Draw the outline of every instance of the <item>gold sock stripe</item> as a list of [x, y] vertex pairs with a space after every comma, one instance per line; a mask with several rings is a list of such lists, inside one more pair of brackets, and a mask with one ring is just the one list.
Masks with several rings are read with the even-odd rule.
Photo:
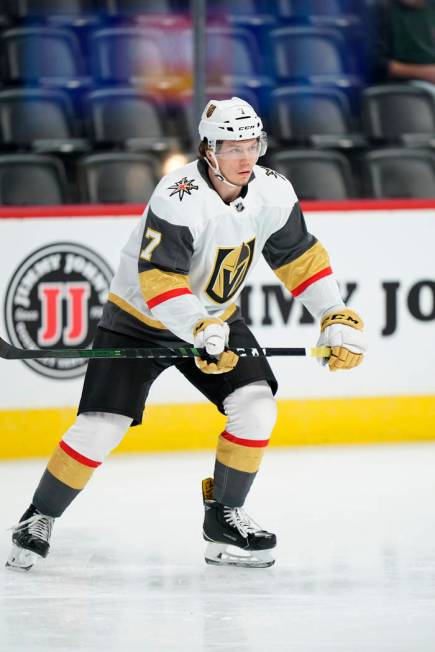
[[95, 469], [74, 459], [58, 446], [53, 453], [47, 466], [48, 471], [57, 479], [73, 489], [82, 490], [90, 479]]
[[249, 447], [237, 444], [224, 438], [221, 434], [218, 441], [216, 456], [218, 461], [222, 464], [236, 470], [251, 473], [257, 472], [261, 463], [265, 448], [263, 447]]

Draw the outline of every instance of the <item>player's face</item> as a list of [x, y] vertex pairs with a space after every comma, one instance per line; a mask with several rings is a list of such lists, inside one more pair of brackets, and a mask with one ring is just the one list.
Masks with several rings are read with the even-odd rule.
[[221, 172], [226, 179], [232, 184], [242, 186], [246, 185], [251, 175], [252, 170], [258, 159], [259, 155], [259, 144], [258, 139], [251, 139], [240, 141], [223, 141], [217, 154], [216, 154]]

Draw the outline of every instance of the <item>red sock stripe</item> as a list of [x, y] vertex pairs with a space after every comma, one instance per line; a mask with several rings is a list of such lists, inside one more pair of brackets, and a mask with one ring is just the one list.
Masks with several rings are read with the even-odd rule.
[[332, 274], [332, 270], [331, 267], [327, 267], [313, 275], [298, 286], [291, 290], [291, 294], [294, 296], [300, 295], [305, 289], [318, 280]]
[[222, 432], [222, 437], [236, 444], [248, 447], [252, 447], [257, 448], [265, 447], [269, 444], [269, 439], [263, 440], [258, 440], [248, 439], [236, 437], [226, 431]]
[[147, 301], [147, 305], [150, 309], [172, 298], [186, 294], [193, 294], [189, 288], [175, 288], [177, 289], [170, 290], [159, 295], [158, 295], [151, 299]]
[[71, 457], [82, 464], [89, 467], [95, 468], [101, 465], [101, 463], [90, 459], [84, 456], [77, 452], [69, 446], [63, 441], [60, 441], [59, 445], [62, 450]]

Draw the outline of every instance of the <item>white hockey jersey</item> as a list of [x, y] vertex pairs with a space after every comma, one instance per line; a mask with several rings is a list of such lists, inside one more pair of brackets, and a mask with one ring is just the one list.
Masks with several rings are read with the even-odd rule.
[[192, 342], [194, 325], [200, 319], [211, 316], [230, 320], [236, 316], [237, 307], [235, 303], [250, 273], [262, 255], [293, 296], [298, 297], [315, 317], [319, 317], [328, 310], [343, 304], [325, 249], [307, 229], [295, 192], [287, 179], [273, 170], [256, 165], [249, 181], [238, 198], [230, 203], [225, 203], [209, 181], [207, 164], [199, 159], [163, 177], [157, 186], [142, 217], [121, 253], [120, 265], [112, 281], [109, 297], [101, 323], [103, 327], [128, 334], [143, 332], [144, 336], [172, 334], [185, 341]]

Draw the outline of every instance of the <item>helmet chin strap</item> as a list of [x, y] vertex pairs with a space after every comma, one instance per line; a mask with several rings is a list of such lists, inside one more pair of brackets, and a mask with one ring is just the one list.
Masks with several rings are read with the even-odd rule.
[[238, 186], [233, 184], [226, 179], [225, 178], [222, 174], [219, 167], [219, 164], [215, 155], [214, 152], [210, 152], [212, 156], [214, 161], [214, 165], [213, 166], [207, 156], [205, 157], [206, 161], [213, 172], [214, 176], [216, 177], [225, 184], [229, 186], [234, 189], [236, 189], [240, 187]]

